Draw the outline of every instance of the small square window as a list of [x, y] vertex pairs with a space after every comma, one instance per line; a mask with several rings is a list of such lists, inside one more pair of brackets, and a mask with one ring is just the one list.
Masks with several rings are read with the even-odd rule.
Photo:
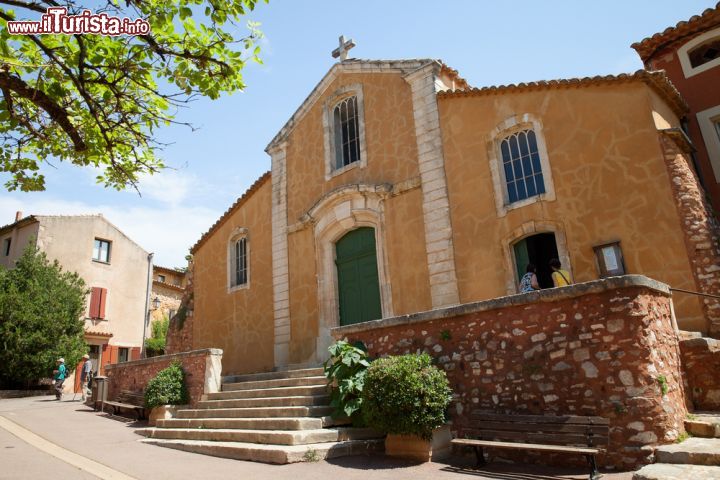
[[715, 130], [718, 136], [718, 140], [720, 140], [720, 119], [716, 119], [712, 122], [714, 123]]
[[166, 276], [164, 275], [158, 275], [158, 281], [161, 282], [165, 283], [166, 281]]
[[3, 242], [3, 251], [5, 257], [9, 256], [11, 244], [11, 238], [5, 238]]
[[96, 238], [94, 242], [93, 253], [93, 260], [98, 262], [109, 263], [110, 257], [111, 242], [104, 240], [98, 239]]
[[620, 242], [615, 242], [593, 247], [596, 255], [596, 260], [601, 277], [605, 277], [623, 275], [626, 273]]
[[128, 361], [129, 359], [129, 348], [124, 348], [120, 347], [118, 351], [118, 363], [123, 363]]

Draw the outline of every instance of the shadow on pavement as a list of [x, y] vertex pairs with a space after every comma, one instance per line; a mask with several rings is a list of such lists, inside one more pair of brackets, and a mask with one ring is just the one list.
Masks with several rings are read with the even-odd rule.
[[326, 462], [339, 467], [352, 469], [371, 470], [381, 470], [400, 469], [418, 465], [422, 463], [410, 460], [388, 457], [381, 455], [367, 454], [369, 455], [357, 455], [342, 457], [327, 459]]

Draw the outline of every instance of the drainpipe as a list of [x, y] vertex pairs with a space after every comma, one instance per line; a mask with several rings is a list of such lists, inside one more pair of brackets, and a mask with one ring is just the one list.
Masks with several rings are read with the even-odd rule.
[[146, 295], [145, 308], [143, 318], [144, 318], [143, 329], [142, 341], [141, 348], [141, 358], [146, 358], [145, 340], [147, 331], [147, 327], [150, 319], [150, 314], [149, 305], [151, 292], [152, 276], [152, 264], [154, 253], [149, 253], [147, 258], [148, 264], [147, 282]]

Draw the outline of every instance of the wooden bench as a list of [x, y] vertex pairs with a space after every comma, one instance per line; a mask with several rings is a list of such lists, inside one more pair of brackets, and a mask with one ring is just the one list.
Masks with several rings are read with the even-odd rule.
[[136, 419], [139, 420], [145, 418], [144, 396], [144, 392], [135, 392], [124, 390], [119, 393], [116, 401], [103, 401], [103, 407], [108, 406], [112, 409], [111, 413], [116, 415], [119, 411], [126, 410], [131, 410], [136, 415]]
[[471, 417], [471, 426], [467, 432], [471, 438], [451, 440], [453, 445], [472, 446], [475, 450], [478, 468], [486, 464], [483, 447], [506, 449], [530, 450], [548, 453], [560, 453], [577, 454], [585, 456], [591, 471], [588, 479], [593, 480], [600, 478], [595, 457], [609, 443], [609, 419], [600, 417], [578, 416], [509, 415], [508, 415], [485, 413], [473, 413]]

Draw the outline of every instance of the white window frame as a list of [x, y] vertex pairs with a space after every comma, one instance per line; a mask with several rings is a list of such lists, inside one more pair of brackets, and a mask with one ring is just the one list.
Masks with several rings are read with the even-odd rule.
[[720, 120], [720, 105], [716, 106], [697, 113], [696, 116], [701, 132], [707, 151], [709, 160], [714, 174], [715, 181], [720, 184], [720, 133], [716, 125]]
[[[228, 240], [227, 249], [227, 277], [228, 293], [249, 288], [250, 284], [250, 264], [249, 231], [247, 228], [242, 227], [234, 229]], [[235, 265], [236, 261], [235, 256], [235, 245], [240, 239], [245, 239], [245, 249], [247, 278], [245, 283], [241, 284], [235, 284]]]
[[[325, 179], [329, 180], [334, 177], [355, 168], [365, 168], [367, 165], [367, 154], [365, 132], [364, 105], [362, 84], [351, 84], [340, 88], [333, 93], [324, 103], [323, 108], [323, 123], [325, 156]], [[360, 160], [349, 164], [340, 168], [336, 168], [337, 162], [335, 144], [334, 119], [334, 111], [336, 106], [347, 98], [352, 96], [356, 96], [358, 124], [358, 136], [360, 155]]]
[[[93, 248], [92, 261], [103, 264], [110, 264], [112, 256], [112, 241], [106, 239], [95, 237], [93, 243]], [[102, 250], [98, 248], [98, 258], [95, 257], [95, 242], [107, 243], [107, 257], [105, 261], [100, 258]]]
[[[542, 124], [539, 119], [529, 113], [521, 116], [512, 116], [494, 128], [490, 133], [488, 141], [488, 155], [494, 188], [496, 207], [498, 217], [504, 217], [509, 211], [542, 201], [552, 201], [556, 199], [551, 169], [544, 136]], [[526, 129], [534, 130], [539, 154], [545, 189], [545, 193], [510, 203], [501, 152], [501, 142], [510, 135]]]
[[703, 64], [696, 67], [692, 67], [688, 53], [696, 47], [716, 38], [720, 38], [720, 28], [716, 28], [706, 32], [694, 38], [683, 45], [677, 50], [678, 57], [685, 77], [688, 78], [718, 66], [720, 66], [720, 57]]

